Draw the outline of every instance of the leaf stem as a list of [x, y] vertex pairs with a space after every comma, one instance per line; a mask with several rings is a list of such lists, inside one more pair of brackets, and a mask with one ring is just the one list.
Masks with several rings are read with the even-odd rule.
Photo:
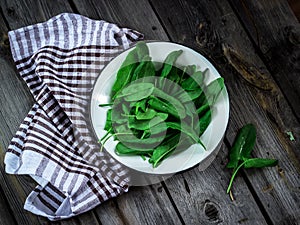
[[100, 144], [110, 133], [112, 129], [112, 127], [110, 128], [109, 129], [105, 135], [104, 135], [99, 141]]
[[112, 103], [102, 103], [104, 104], [99, 104], [99, 108], [100, 107], [112, 106], [114, 104]]
[[230, 180], [229, 185], [227, 189], [227, 193], [229, 193], [233, 183], [233, 181], [239, 169], [244, 165], [247, 160], [246, 160], [242, 163], [235, 169], [233, 174]]
[[121, 116], [129, 117], [133, 118], [137, 116], [136, 115], [126, 114], [122, 113]]
[[[101, 144], [100, 153], [103, 149], [104, 145], [111, 137], [119, 135], [128, 135], [133, 134], [128, 132], [126, 133], [127, 132], [121, 133], [123, 132], [110, 134], [108, 131], [107, 134], [103, 137], [102, 137], [100, 142]], [[112, 128], [109, 130], [110, 131]]]
[[140, 139], [144, 139], [144, 137], [145, 137], [147, 133], [144, 131], [146, 130], [144, 130], [142, 135]]
[[104, 147], [104, 144], [113, 136], [115, 135], [113, 134], [112, 134], [108, 136], [101, 141], [104, 141], [100, 144], [102, 144], [100, 150], [101, 153]]

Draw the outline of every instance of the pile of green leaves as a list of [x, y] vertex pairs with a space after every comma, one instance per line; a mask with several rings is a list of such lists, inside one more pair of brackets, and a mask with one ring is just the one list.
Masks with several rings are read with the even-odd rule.
[[205, 73], [196, 70], [196, 65], [189, 65], [179, 66], [175, 64], [178, 57], [182, 54], [182, 50], [174, 51], [168, 54], [164, 62], [153, 62], [149, 53], [148, 47], [145, 42], [140, 42], [128, 54], [117, 73], [116, 80], [112, 87], [111, 96], [111, 103], [99, 106], [111, 106], [107, 113], [107, 118], [105, 126], [106, 134], [100, 141], [103, 145], [112, 136], [119, 141], [115, 150], [118, 155], [139, 155], [146, 159], [156, 168], [163, 159], [167, 158], [170, 154], [184, 150], [193, 144], [199, 143], [205, 148], [201, 142], [200, 137], [211, 122], [211, 108], [224, 86], [223, 78], [219, 78], [211, 82], [209, 85], [205, 86], [203, 82]]
[[247, 124], [240, 129], [238, 134], [230, 151], [229, 160], [227, 167], [233, 169], [233, 174], [230, 180], [229, 185], [227, 189], [227, 193], [229, 193], [233, 183], [233, 181], [238, 171], [242, 168], [248, 169], [249, 168], [259, 168], [273, 166], [277, 165], [278, 161], [276, 159], [258, 158], [252, 158], [250, 155], [253, 149], [256, 139], [256, 130], [254, 124]]

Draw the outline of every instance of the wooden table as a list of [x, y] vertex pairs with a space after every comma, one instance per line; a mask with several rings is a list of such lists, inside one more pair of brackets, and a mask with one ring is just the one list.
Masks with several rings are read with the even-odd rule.
[[[1, 152], [0, 177], [0, 224], [18, 224], [22, 225], [49, 224], [86, 224], [90, 225], [107, 224], [274, 224], [300, 224], [300, 59], [300, 25], [286, 0], [223, 0], [219, 1], [203, 0], [127, 0], [100, 1], [96, 0], [42, 1], [24, 0], [0, 0], [0, 29], [0, 148]], [[62, 12], [74, 12], [96, 19], [103, 19], [121, 26], [135, 29], [145, 34], [145, 39], [168, 40], [183, 44], [196, 50], [209, 59], [225, 79], [230, 98], [230, 118], [224, 141], [216, 160], [203, 172], [197, 166], [187, 171], [180, 173], [161, 183], [142, 187], [132, 187], [129, 192], [106, 202], [93, 210], [71, 219], [58, 222], [50, 222], [44, 218], [33, 215], [23, 209], [24, 201], [35, 185], [30, 177], [9, 175], [5, 173], [3, 161], [6, 149], [11, 139], [34, 102], [28, 88], [18, 75], [11, 56], [7, 32], [11, 30], [46, 20]], [[232, 190], [234, 201], [225, 193], [232, 171], [225, 167], [228, 160], [228, 152], [238, 129], [249, 122], [254, 123], [258, 131], [257, 141], [253, 153], [253, 157], [263, 157], [278, 158], [279, 166], [270, 168], [244, 170], [237, 177]]]

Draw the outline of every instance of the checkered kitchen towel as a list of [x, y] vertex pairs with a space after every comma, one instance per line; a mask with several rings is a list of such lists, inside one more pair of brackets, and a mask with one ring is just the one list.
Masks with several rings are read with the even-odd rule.
[[113, 24], [102, 21], [97, 21], [75, 14], [64, 13], [53, 18], [48, 21], [9, 32], [9, 37], [13, 58], [20, 74], [27, 84], [34, 97], [36, 102], [20, 127], [8, 148], [5, 158], [6, 172], [13, 174], [30, 174], [39, 184], [27, 198], [24, 208], [36, 214], [48, 217], [51, 221], [70, 217], [87, 211], [106, 200], [128, 190], [128, 180], [125, 169], [110, 157], [105, 151], [99, 153], [99, 146], [90, 133], [90, 125], [88, 121], [88, 107], [90, 95], [94, 82], [102, 68], [119, 52], [129, 47], [130, 43], [142, 39], [142, 34], [129, 29], [120, 28]]

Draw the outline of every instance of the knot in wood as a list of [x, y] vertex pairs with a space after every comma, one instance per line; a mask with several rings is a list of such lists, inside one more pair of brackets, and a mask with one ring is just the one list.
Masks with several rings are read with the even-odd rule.
[[294, 27], [296, 26], [286, 26], [284, 29], [284, 34], [288, 40], [291, 44], [296, 46], [299, 47], [300, 47], [300, 26]]
[[5, 33], [6, 34], [2, 34], [0, 37], [0, 52], [3, 54], [10, 54], [8, 53], [9, 51], [9, 40], [7, 34]]
[[0, 38], [1, 45], [4, 45], [9, 46], [9, 41], [8, 36], [6, 33], [1, 35], [1, 40]]
[[206, 46], [209, 41], [210, 33], [210, 21], [200, 21], [198, 25], [197, 24], [196, 36], [196, 40], [197, 44], [198, 44], [202, 47]]
[[10, 16], [14, 16], [15, 15], [15, 11], [14, 7], [8, 7], [7, 10], [8, 15]]
[[220, 215], [217, 205], [215, 203], [210, 201], [211, 200], [206, 200], [204, 204], [204, 213], [207, 217], [209, 222], [216, 223], [222, 222], [221, 217], [220, 219]]

